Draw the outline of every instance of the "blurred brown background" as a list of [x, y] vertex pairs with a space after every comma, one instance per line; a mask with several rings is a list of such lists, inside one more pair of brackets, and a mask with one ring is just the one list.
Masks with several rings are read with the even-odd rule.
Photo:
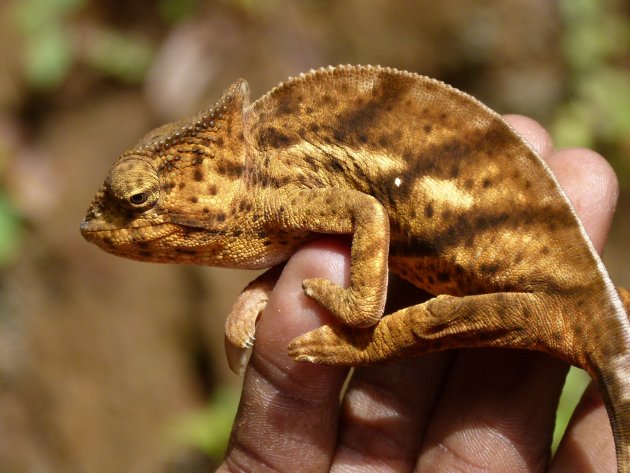
[[202, 472], [219, 462], [238, 399], [239, 379], [228, 372], [223, 355], [223, 322], [232, 301], [252, 274], [206, 268], [141, 264], [109, 256], [83, 241], [78, 231], [79, 222], [114, 158], [151, 127], [210, 106], [237, 76], [248, 79], [254, 99], [287, 77], [315, 67], [341, 63], [383, 64], [440, 78], [474, 95], [500, 112], [529, 114], [550, 128], [559, 146], [591, 146], [607, 157], [617, 170], [623, 189], [606, 261], [616, 283], [630, 286], [628, 262], [630, 219], [630, 5], [624, 0], [418, 0], [300, 0], [207, 0], [112, 1], [98, 0], [0, 0], [0, 401], [0, 473]]

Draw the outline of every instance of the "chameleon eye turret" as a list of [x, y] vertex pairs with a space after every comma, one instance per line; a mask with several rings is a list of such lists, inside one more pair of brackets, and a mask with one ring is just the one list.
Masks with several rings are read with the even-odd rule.
[[111, 170], [106, 181], [108, 190], [115, 199], [124, 207], [130, 210], [140, 212], [148, 210], [154, 206], [159, 199], [160, 193], [159, 182], [157, 174], [152, 165], [145, 159], [132, 156], [128, 156], [120, 160]]

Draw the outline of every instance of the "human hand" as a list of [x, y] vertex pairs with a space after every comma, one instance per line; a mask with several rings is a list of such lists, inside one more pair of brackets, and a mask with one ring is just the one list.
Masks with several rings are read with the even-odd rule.
[[[579, 405], [554, 460], [549, 457], [558, 399], [568, 367], [565, 363], [541, 353], [507, 350], [478, 349], [441, 353], [356, 369], [344, 392], [343, 388], [348, 369], [294, 362], [287, 354], [287, 344], [295, 337], [333, 320], [320, 306], [303, 295], [302, 280], [319, 276], [340, 284], [348, 283], [349, 255], [347, 245], [335, 239], [323, 239], [303, 247], [288, 261], [257, 327], [255, 346], [244, 380], [242, 397], [225, 461], [218, 471], [275, 471], [298, 472], [353, 471], [416, 471], [553, 472], [616, 472], [614, 448], [608, 418], [595, 388], [591, 385]], [[604, 158], [586, 149], [553, 151], [551, 140], [540, 126], [524, 117], [512, 116], [506, 118], [544, 157], [569, 195], [597, 249], [601, 252], [611, 221], [617, 194], [617, 180]]]

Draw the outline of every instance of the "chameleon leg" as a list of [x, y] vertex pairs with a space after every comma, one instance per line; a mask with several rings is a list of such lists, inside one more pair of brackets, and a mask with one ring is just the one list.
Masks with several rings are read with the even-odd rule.
[[231, 370], [237, 374], [242, 374], [247, 363], [248, 351], [252, 347], [255, 336], [255, 328], [257, 320], [267, 304], [269, 295], [273, 289], [281, 271], [281, 267], [274, 267], [261, 275], [248, 284], [238, 297], [226, 321], [225, 334], [225, 352]]
[[385, 303], [388, 276], [389, 218], [383, 206], [373, 197], [352, 189], [331, 188], [295, 190], [287, 195], [276, 195], [273, 204], [270, 208], [271, 219], [283, 230], [333, 234], [352, 234], [350, 287], [346, 289], [321, 278], [306, 279], [303, 283], [305, 294], [322, 305], [346, 325], [364, 327], [373, 325], [382, 317]]
[[[289, 354], [297, 360], [326, 364], [353, 365], [367, 364], [410, 355], [464, 347], [492, 347], [531, 348], [535, 346], [547, 351], [552, 351], [551, 347], [544, 346], [545, 335], [550, 329], [550, 317], [544, 317], [548, 312], [545, 296], [531, 293], [495, 293], [463, 297], [439, 296], [419, 305], [403, 309], [381, 319], [376, 326], [365, 329], [359, 329], [343, 326], [324, 326], [294, 339], [289, 346]], [[560, 353], [561, 357], [568, 358], [570, 354]]]

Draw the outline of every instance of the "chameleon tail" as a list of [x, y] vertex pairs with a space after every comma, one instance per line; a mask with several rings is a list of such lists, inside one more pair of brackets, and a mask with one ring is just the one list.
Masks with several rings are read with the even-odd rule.
[[[598, 384], [610, 421], [615, 441], [618, 473], [630, 473], [630, 353], [622, 353], [612, 357], [603, 350], [592, 354], [590, 365], [593, 369], [587, 369]], [[617, 290], [627, 315], [630, 319], [630, 290], [618, 287]]]
[[[630, 473], [630, 323], [630, 291], [623, 288], [616, 288], [619, 298], [616, 303], [603, 310], [595, 306], [586, 308], [585, 313], [591, 314], [591, 318], [583, 318], [581, 331], [591, 331], [591, 336], [576, 341], [584, 344], [575, 352], [581, 355], [578, 359], [572, 359], [571, 363], [586, 370], [598, 386], [611, 424], [615, 445], [618, 473]], [[596, 326], [607, 328], [599, 333], [592, 328]]]
[[615, 442], [616, 456], [618, 473], [630, 473], [630, 380], [627, 375], [628, 373], [628, 367], [620, 373], [617, 369], [608, 369], [600, 376], [594, 377], [597, 379], [611, 425]]

